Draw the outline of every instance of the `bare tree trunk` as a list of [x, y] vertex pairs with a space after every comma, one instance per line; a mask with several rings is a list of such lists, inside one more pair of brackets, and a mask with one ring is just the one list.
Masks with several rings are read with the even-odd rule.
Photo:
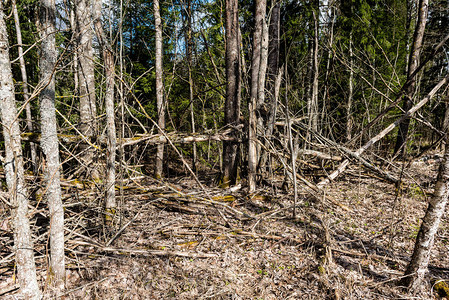
[[[78, 71], [80, 119], [79, 128], [80, 132], [89, 139], [97, 134], [96, 113], [95, 81], [94, 66], [94, 54], [92, 44], [93, 35], [92, 24], [92, 5], [90, 0], [74, 0], [75, 6], [75, 18], [78, 52]], [[87, 168], [87, 175], [98, 180], [99, 176], [97, 169], [92, 164], [94, 161], [94, 149], [87, 149], [88, 145], [83, 144], [83, 152], [82, 159]]]
[[[294, 188], [294, 197], [293, 214], [293, 218], [296, 218], [296, 205], [298, 196], [298, 192], [296, 176], [296, 160], [297, 154], [295, 154], [295, 148], [292, 135], [292, 129], [288, 104], [288, 97], [287, 92], [286, 90], [285, 97], [285, 116], [287, 123], [287, 129], [288, 141], [290, 153], [292, 173], [292, 180]], [[285, 66], [285, 72], [287, 75], [287, 63]]]
[[[414, 251], [409, 264], [405, 272], [404, 277], [400, 284], [407, 287], [412, 291], [418, 291], [421, 286], [428, 271], [428, 267], [430, 256], [430, 252], [433, 246], [435, 237], [448, 200], [449, 192], [449, 147], [445, 147], [445, 153], [439, 169], [437, 180], [434, 193], [430, 200], [417, 237], [414, 249]], [[449, 133], [447, 129], [445, 133]]]
[[[23, 46], [22, 37], [19, 18], [17, 7], [14, 2], [13, 10], [17, 39], [19, 59], [20, 69], [23, 83], [22, 83], [25, 106], [27, 121], [26, 120], [27, 127], [30, 132], [34, 132], [34, 128], [32, 120], [31, 106], [29, 102], [29, 95], [27, 74], [23, 52]], [[38, 173], [37, 156], [37, 147], [35, 143], [30, 143], [31, 156], [31, 160], [33, 167], [33, 171], [36, 175]]]
[[[224, 117], [225, 125], [234, 127], [239, 125], [240, 107], [240, 95], [241, 81], [240, 64], [239, 39], [238, 3], [238, 0], [226, 0], [226, 79], [227, 79]], [[223, 166], [222, 187], [226, 187], [235, 184], [238, 176], [239, 158], [239, 144], [235, 142], [223, 142]]]
[[8, 189], [12, 206], [12, 214], [14, 230], [14, 246], [16, 254], [17, 275], [22, 295], [27, 299], [41, 299], [41, 294], [37, 281], [30, 225], [28, 217], [28, 195], [25, 183], [20, 133], [17, 115], [17, 109], [14, 96], [14, 87], [9, 56], [9, 48], [7, 31], [3, 9], [1, 1], [0, 3], [0, 113], [3, 131], [3, 135], [5, 144], [5, 158], [3, 165], [5, 172]]
[[[165, 129], [165, 106], [164, 95], [162, 62], [163, 58], [162, 47], [162, 24], [161, 20], [160, 11], [159, 0], [155, 0], [153, 4], [154, 6], [154, 12], [156, 33], [155, 44], [155, 52], [156, 50], [155, 58], [156, 70], [155, 68], [156, 76], [156, 96], [157, 100], [158, 120], [158, 125], [162, 133]], [[164, 147], [164, 143], [157, 146], [155, 174], [155, 178], [161, 178], [163, 173], [163, 165]]]
[[102, 13], [102, 0], [96, 0], [94, 4], [94, 24], [97, 36], [103, 55], [106, 80], [105, 105], [106, 111], [107, 144], [107, 162], [105, 209], [105, 223], [107, 227], [113, 225], [113, 219], [116, 214], [117, 208], [115, 191], [116, 171], [115, 163], [117, 142], [115, 121], [114, 98], [114, 82], [115, 66], [112, 48], [103, 30], [101, 19]]
[[65, 279], [64, 235], [64, 213], [61, 199], [59, 147], [57, 133], [57, 126], [55, 112], [55, 83], [54, 74], [56, 67], [57, 52], [55, 34], [56, 36], [56, 13], [55, 0], [41, 0], [40, 23], [40, 33], [42, 41], [41, 47], [40, 68], [40, 81], [44, 87], [40, 95], [41, 135], [41, 146], [43, 151], [45, 162], [44, 176], [45, 184], [45, 197], [48, 202], [50, 213], [50, 266], [51, 270], [50, 274], [53, 278], [50, 279], [57, 289], [61, 291], [64, 289]]
[[[186, 52], [188, 68], [189, 82], [189, 95], [190, 107], [191, 119], [192, 133], [196, 133], [194, 110], [194, 105], [193, 103], [194, 99], [193, 95], [194, 91], [193, 87], [194, 87], [193, 79], [192, 74], [192, 57], [193, 51], [192, 28], [192, 17], [191, 0], [187, 0], [186, 15], [187, 22], [186, 39]], [[196, 172], [197, 148], [195, 143], [193, 143], [193, 147], [192, 170]]]
[[352, 114], [353, 92], [354, 71], [353, 70], [353, 37], [352, 28], [351, 30], [349, 40], [349, 47], [350, 63], [349, 61], [350, 66], [349, 87], [349, 92], [347, 104], [346, 115], [346, 141], [350, 141], [352, 137], [352, 129], [353, 125]]
[[314, 29], [313, 51], [312, 68], [313, 72], [312, 89], [311, 97], [309, 100], [310, 102], [308, 106], [309, 124], [313, 131], [318, 131], [318, 79], [319, 73], [318, 50], [318, 38], [319, 40], [318, 31], [318, 16], [319, 10], [314, 9], [313, 13]]
[[[265, 89], [266, 75], [268, 63], [268, 51], [269, 35], [269, 31], [268, 26], [265, 20], [265, 10], [262, 20], [262, 28], [260, 56], [260, 63], [258, 77], [258, 81], [257, 88], [258, 86], [257, 97], [257, 111], [260, 111], [265, 103]], [[262, 133], [263, 128], [264, 116], [259, 113], [258, 112], [257, 116], [259, 128], [257, 132]]]
[[[327, 120], [328, 117], [327, 112], [329, 110], [330, 98], [331, 98], [330, 93], [330, 80], [329, 80], [333, 63], [333, 55], [332, 51], [327, 51], [327, 56], [325, 77], [324, 82], [324, 91], [323, 103], [321, 111], [321, 118], [322, 124], [326, 124], [327, 131], [332, 131], [332, 123]], [[334, 27], [336, 20], [336, 13], [333, 11], [337, 8], [334, 7], [335, 3], [335, 0], [330, 0], [328, 3], [327, 33], [328, 37], [327, 48], [332, 50], [334, 41]]]
[[[78, 52], [76, 48], [74, 52], [73, 50], [73, 65], [74, 83], [74, 87], [73, 98], [77, 98], [79, 95], [79, 91], [78, 70]], [[74, 45], [75, 48], [77, 44], [76, 39], [76, 25], [74, 8], [74, 4], [75, 5], [74, 0], [70, 2], [71, 7], [70, 12], [70, 24], [72, 32], [73, 37], [72, 37]]]
[[[248, 145], [248, 179], [249, 191], [252, 192], [256, 190], [256, 177], [258, 157], [257, 144], [257, 124], [258, 122], [256, 114], [258, 105], [260, 103], [259, 98], [259, 93], [260, 89], [265, 87], [259, 87], [259, 83], [264, 83], [265, 79], [261, 79], [261, 66], [265, 66], [266, 71], [266, 64], [262, 63], [262, 44], [264, 27], [266, 10], [266, 0], [256, 0], [255, 27], [253, 37], [253, 48], [251, 68], [251, 92], [249, 104], [249, 115], [248, 138], [249, 138]], [[265, 70], [262, 75], [265, 76]]]
[[[261, 41], [260, 62], [260, 66], [258, 76], [258, 83], [257, 102], [256, 111], [257, 123], [257, 127], [256, 136], [261, 137], [265, 135], [265, 126], [268, 121], [267, 119], [268, 113], [266, 112], [265, 93], [265, 88], [266, 76], [268, 64], [268, 54], [269, 34], [269, 30], [264, 14], [262, 21], [262, 34]], [[260, 143], [257, 143], [256, 148], [257, 157], [256, 158], [256, 168], [259, 169], [259, 163], [261, 159], [261, 150], [262, 148]]]
[[[413, 39], [413, 43], [410, 55], [407, 75], [407, 79], [410, 83], [406, 88], [404, 97], [403, 110], [408, 111], [412, 107], [416, 84], [416, 77], [415, 70], [419, 67], [420, 56], [422, 48], [424, 35], [428, 12], [428, 0], [419, 0], [418, 17]], [[405, 145], [407, 138], [410, 122], [410, 118], [407, 118], [400, 126], [394, 151], [395, 155], [403, 156], [406, 148]]]
[[[267, 100], [266, 107], [260, 110], [266, 115], [265, 130], [265, 143], [266, 145], [271, 142], [272, 135], [274, 130], [274, 124], [276, 119], [277, 109], [277, 103], [279, 95], [279, 90], [281, 81], [283, 68], [279, 68], [280, 35], [280, 7], [281, 3], [280, 1], [275, 4], [271, 11], [270, 24], [268, 30], [268, 36], [265, 37], [269, 39], [268, 48], [268, 55], [267, 78], [268, 102]], [[260, 161], [257, 169], [263, 169], [266, 165], [268, 156], [268, 152], [264, 151], [260, 155]]]

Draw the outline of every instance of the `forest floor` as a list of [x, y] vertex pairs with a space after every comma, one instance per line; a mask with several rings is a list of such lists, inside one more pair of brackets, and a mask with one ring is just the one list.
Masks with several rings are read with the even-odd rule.
[[[249, 196], [244, 186], [240, 189], [219, 189], [214, 186], [214, 173], [200, 172], [199, 179], [206, 188], [202, 191], [190, 176], [180, 176], [159, 182], [146, 177], [138, 177], [126, 183], [120, 202], [121, 219], [116, 232], [104, 235], [97, 196], [88, 189], [67, 187], [70, 197], [65, 198], [66, 222], [67, 291], [64, 299], [436, 299], [436, 293], [432, 287], [437, 279], [449, 280], [449, 219], [446, 213], [440, 228], [432, 254], [427, 284], [419, 294], [413, 297], [397, 286], [397, 279], [401, 277], [412, 252], [419, 225], [436, 180], [438, 160], [420, 160], [411, 163], [404, 174], [402, 188], [398, 191], [394, 186], [370, 175], [360, 167], [352, 165], [341, 178], [327, 186], [323, 198], [318, 200], [300, 188], [296, 211], [296, 218], [292, 218], [293, 188], [287, 193], [281, 189], [283, 177], [274, 177], [263, 189]], [[12, 234], [9, 226], [0, 224], [0, 288], [14, 284], [14, 265], [11, 254]], [[45, 286], [47, 265], [45, 247], [46, 229], [44, 225], [36, 232], [37, 264], [41, 285]], [[13, 296], [13, 291], [0, 297]], [[2, 217], [7, 213], [3, 206]]]

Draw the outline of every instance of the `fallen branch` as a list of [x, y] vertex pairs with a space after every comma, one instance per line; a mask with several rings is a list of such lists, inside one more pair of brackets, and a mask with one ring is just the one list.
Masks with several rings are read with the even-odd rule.
[[69, 242], [80, 245], [87, 246], [93, 246], [104, 252], [112, 252], [132, 254], [136, 254], [154, 256], [174, 256], [178, 257], [201, 258], [216, 258], [218, 255], [214, 253], [204, 253], [198, 252], [198, 253], [178, 251], [160, 250], [152, 250], [134, 249], [130, 249], [118, 248], [102, 246], [96, 243], [86, 242], [77, 240], [75, 241], [69, 241]]
[[[164, 134], [137, 135], [136, 137], [129, 138], [117, 139], [118, 147], [122, 147], [129, 146], [145, 142], [149, 144], [168, 144], [167, 137], [175, 144], [186, 144], [199, 142], [216, 141], [228, 141], [241, 142], [241, 139], [237, 138], [233, 135], [236, 130], [240, 130], [243, 125], [237, 128], [228, 128], [220, 132], [213, 134], [189, 134], [178, 132], [171, 132]], [[58, 137], [61, 142], [70, 143], [86, 143], [99, 149], [99, 146], [94, 144], [95, 140], [88, 141], [83, 137], [79, 135], [58, 134]], [[32, 133], [28, 132], [21, 134], [22, 141], [33, 142], [40, 142], [41, 136], [39, 133]], [[96, 140], [102, 145], [106, 145], [107, 142], [105, 137], [100, 137]]]
[[19, 284], [14, 284], [10, 286], [1, 287], [0, 290], [0, 296], [3, 296], [7, 294], [15, 291], [19, 289], [20, 288]]
[[[417, 104], [405, 113], [402, 117], [391, 124], [382, 131], [377, 135], [371, 139], [354, 153], [354, 157], [358, 157], [366, 150], [380, 140], [405, 120], [413, 114], [428, 102], [438, 91], [441, 87], [449, 82], [449, 74], [437, 84], [428, 94], [428, 95]], [[328, 184], [337, 177], [344, 172], [346, 168], [349, 164], [349, 159], [345, 159], [335, 171], [331, 173], [328, 177], [316, 185], [321, 188]]]

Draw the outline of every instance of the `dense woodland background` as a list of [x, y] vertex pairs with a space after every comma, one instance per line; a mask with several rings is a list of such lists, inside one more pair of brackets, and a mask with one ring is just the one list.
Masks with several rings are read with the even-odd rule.
[[[449, 295], [447, 262], [448, 222], [444, 214], [448, 196], [449, 152], [445, 152], [449, 120], [448, 68], [449, 2], [444, 0], [256, 1], [218, 0], [149, 1], [145, 0], [0, 0], [0, 88], [2, 127], [2, 168], [0, 277], [5, 279], [0, 296], [34, 298], [58, 296], [99, 298], [262, 299], [365, 299], [429, 298]], [[114, 281], [101, 265], [117, 270]], [[128, 285], [117, 279], [118, 273], [130, 280]], [[215, 274], [206, 267], [217, 263]], [[237, 277], [239, 269], [249, 276]], [[288, 259], [280, 253], [295, 253]], [[228, 246], [216, 244], [225, 239]]]

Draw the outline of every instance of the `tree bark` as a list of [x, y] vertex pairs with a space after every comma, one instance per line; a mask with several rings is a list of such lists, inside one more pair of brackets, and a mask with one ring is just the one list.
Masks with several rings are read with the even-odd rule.
[[24, 298], [29, 299], [40, 299], [41, 295], [37, 281], [36, 275], [36, 271], [30, 225], [28, 217], [28, 193], [25, 184], [20, 132], [17, 115], [17, 109], [14, 94], [14, 87], [10, 61], [9, 58], [9, 48], [6, 24], [3, 9], [2, 2], [0, 2], [0, 113], [3, 131], [3, 135], [5, 144], [5, 159], [3, 163], [6, 176], [6, 181], [12, 205], [12, 214], [14, 230], [14, 246], [16, 254], [16, 262], [18, 279], [21, 292]]
[[[90, 0], [74, 0], [75, 16], [78, 56], [78, 73], [80, 120], [79, 127], [80, 132], [85, 136], [90, 139], [97, 134], [96, 109], [94, 61], [94, 53], [92, 43], [93, 38], [92, 21], [92, 4]], [[82, 159], [87, 169], [87, 175], [95, 179], [99, 178], [98, 172], [92, 164], [94, 161], [94, 149], [81, 149], [83, 152]]]
[[[27, 74], [24, 57], [23, 50], [23, 44], [19, 18], [17, 6], [14, 2], [13, 11], [14, 19], [16, 31], [19, 59], [20, 68], [22, 79], [23, 96], [25, 104], [25, 109], [27, 121], [26, 120], [27, 127], [30, 132], [34, 132], [34, 128], [32, 119], [31, 106], [29, 102], [29, 95]], [[37, 147], [35, 143], [30, 143], [31, 157], [33, 171], [36, 175], [38, 173], [37, 156]]]
[[102, 13], [102, 0], [96, 0], [94, 4], [94, 25], [97, 36], [102, 52], [104, 63], [106, 82], [105, 102], [106, 116], [107, 140], [106, 187], [105, 196], [105, 224], [108, 228], [113, 225], [114, 216], [116, 216], [117, 210], [116, 198], [115, 191], [116, 171], [115, 163], [116, 157], [117, 140], [116, 136], [114, 94], [114, 82], [115, 66], [112, 48], [103, 30], [101, 19]]
[[[224, 117], [225, 124], [230, 127], [235, 127], [239, 125], [240, 107], [240, 97], [241, 81], [240, 64], [239, 39], [238, 3], [238, 0], [226, 0], [226, 59], [226, 95]], [[234, 184], [237, 182], [239, 162], [239, 144], [235, 142], [223, 142], [223, 166], [222, 187], [226, 187]]]
[[[420, 58], [422, 47], [428, 12], [428, 0], [419, 0], [418, 17], [413, 39], [413, 45], [410, 53], [407, 77], [407, 82], [411, 82], [407, 86], [404, 94], [403, 110], [408, 111], [413, 105], [413, 101], [416, 85], [416, 71], [419, 65]], [[403, 156], [406, 149], [405, 145], [407, 138], [410, 122], [410, 118], [406, 118], [400, 126], [394, 151], [395, 155]]]
[[[192, 28], [192, 10], [191, 6], [192, 6], [191, 0], [187, 0], [187, 5], [185, 13], [186, 17], [186, 26], [187, 26], [185, 35], [185, 39], [187, 47], [186, 48], [186, 53], [188, 68], [189, 93], [190, 109], [192, 133], [195, 134], [196, 132], [196, 128], [194, 110], [194, 88], [193, 90], [194, 84], [192, 74], [192, 57], [193, 51]], [[197, 148], [195, 143], [193, 143], [192, 148], [193, 152], [192, 163], [192, 170], [196, 173]]]
[[317, 14], [319, 13], [319, 8], [313, 10], [314, 33], [313, 38], [312, 63], [312, 71], [313, 75], [312, 84], [311, 96], [309, 100], [308, 106], [308, 110], [309, 124], [313, 131], [318, 131], [318, 79], [319, 73], [318, 50], [318, 42], [319, 38], [318, 33], [318, 18]]
[[[156, 33], [155, 44], [155, 49], [156, 53], [155, 56], [156, 87], [157, 108], [158, 114], [158, 125], [161, 132], [165, 130], [165, 106], [164, 95], [162, 62], [163, 58], [162, 47], [162, 24], [161, 20], [160, 11], [159, 0], [155, 0], [153, 6], [154, 4], [154, 12]], [[163, 174], [163, 165], [164, 147], [164, 143], [157, 146], [155, 174], [155, 178], [161, 178]]]
[[43, 151], [45, 162], [44, 176], [45, 184], [45, 198], [49, 206], [50, 214], [50, 270], [51, 281], [60, 292], [64, 289], [65, 279], [64, 235], [64, 213], [61, 198], [59, 147], [57, 133], [57, 126], [55, 112], [55, 83], [54, 74], [56, 67], [57, 52], [56, 47], [56, 13], [55, 0], [41, 0], [40, 23], [40, 33], [42, 41], [41, 47], [40, 66], [40, 82], [44, 87], [40, 94], [41, 136], [41, 146]]
[[349, 87], [349, 91], [347, 104], [346, 111], [346, 140], [349, 141], [352, 139], [352, 131], [353, 125], [352, 114], [353, 92], [354, 71], [353, 70], [353, 36], [352, 27], [351, 30], [349, 40], [349, 50], [350, 60], [349, 62], [350, 66]]
[[[265, 89], [259, 85], [264, 83], [265, 79], [260, 77], [265, 76], [266, 63], [262, 62], [263, 35], [264, 27], [266, 27], [265, 21], [266, 7], [266, 0], [256, 0], [255, 23], [255, 27], [253, 37], [253, 49], [251, 67], [251, 89], [249, 105], [249, 118], [248, 135], [249, 139], [248, 150], [248, 181], [249, 191], [252, 192], [256, 189], [256, 177], [258, 157], [257, 145], [258, 131], [257, 133], [258, 122], [256, 112], [257, 114], [257, 108], [260, 103], [260, 89]], [[261, 73], [261, 67], [265, 67], [265, 70]], [[267, 54], [265, 50], [265, 59]]]
[[[267, 82], [268, 100], [264, 106], [259, 109], [266, 115], [265, 125], [261, 128], [265, 129], [264, 135], [265, 137], [265, 147], [271, 142], [277, 111], [277, 101], [278, 101], [280, 85], [282, 76], [283, 68], [279, 68], [280, 35], [280, 7], [281, 3], [279, 0], [273, 7], [271, 11], [270, 24], [268, 30], [268, 35], [267, 37], [269, 41], [268, 46]], [[262, 150], [260, 154], [260, 161], [258, 165], [259, 170], [263, 169], [266, 166], [268, 157], [268, 152]]]
[[[404, 277], [400, 284], [407, 287], [410, 291], [418, 291], [421, 286], [428, 271], [428, 266], [430, 258], [430, 252], [433, 246], [435, 237], [448, 200], [449, 192], [449, 147], [445, 147], [445, 153], [439, 169], [437, 180], [434, 193], [430, 200], [417, 237], [413, 254], [405, 272]], [[449, 134], [448, 129], [445, 133]]]

